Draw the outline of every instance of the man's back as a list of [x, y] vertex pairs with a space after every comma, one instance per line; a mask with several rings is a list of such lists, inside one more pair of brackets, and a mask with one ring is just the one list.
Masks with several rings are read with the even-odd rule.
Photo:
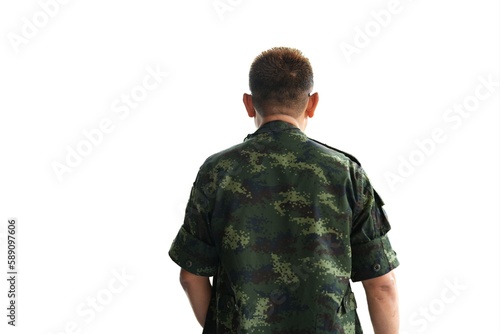
[[[203, 253], [214, 259], [211, 267], [204, 264], [200, 270], [215, 276], [212, 298], [205, 328], [205, 333], [361, 333], [355, 309], [356, 303], [348, 282], [353, 277], [351, 242], [366, 243], [364, 234], [353, 234], [353, 224], [364, 211], [363, 207], [368, 195], [373, 197], [368, 181], [361, 167], [344, 155], [309, 139], [300, 129], [282, 121], [273, 121], [264, 125], [241, 144], [209, 157], [200, 169], [187, 210], [188, 233], [200, 233], [200, 221], [209, 220], [201, 234], [213, 248], [207, 252], [206, 246], [192, 252]], [[373, 238], [377, 237], [376, 226], [359, 220], [364, 229], [372, 229]]]

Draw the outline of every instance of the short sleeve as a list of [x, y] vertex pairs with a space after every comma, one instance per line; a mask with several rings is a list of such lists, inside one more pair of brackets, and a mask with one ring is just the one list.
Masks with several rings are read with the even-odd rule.
[[196, 180], [192, 188], [186, 209], [184, 222], [177, 235], [173, 241], [170, 248], [169, 253], [170, 258], [183, 269], [193, 274], [201, 276], [213, 276], [217, 273], [218, 259], [216, 249], [212, 241], [208, 227], [209, 223], [210, 202], [198, 187]]
[[361, 171], [361, 180], [359, 187], [360, 194], [357, 209], [354, 216], [351, 233], [352, 265], [352, 272], [351, 277], [352, 281], [360, 281], [381, 276], [391, 271], [400, 264], [396, 256], [396, 252], [393, 250], [387, 234], [391, 228], [385, 212], [383, 208], [384, 203], [378, 194], [372, 187], [364, 171]]

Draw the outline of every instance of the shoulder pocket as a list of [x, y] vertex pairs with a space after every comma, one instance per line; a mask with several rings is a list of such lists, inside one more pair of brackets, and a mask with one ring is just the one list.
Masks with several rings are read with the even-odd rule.
[[391, 228], [390, 224], [388, 220], [386, 212], [383, 207], [384, 203], [379, 194], [374, 190], [373, 189], [376, 206], [375, 209], [375, 214], [376, 216], [374, 220], [376, 222], [381, 233], [380, 235], [385, 235]]

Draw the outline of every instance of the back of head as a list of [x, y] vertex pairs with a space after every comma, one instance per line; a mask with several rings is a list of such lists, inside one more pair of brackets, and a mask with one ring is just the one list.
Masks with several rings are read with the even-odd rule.
[[276, 47], [263, 52], [255, 58], [251, 66], [249, 76], [249, 83], [253, 104], [256, 111], [262, 116], [267, 116], [279, 113], [285, 113], [295, 117], [305, 109], [303, 109], [307, 103], [309, 94], [313, 87], [313, 74], [312, 67], [308, 59], [298, 49], [283, 47]]

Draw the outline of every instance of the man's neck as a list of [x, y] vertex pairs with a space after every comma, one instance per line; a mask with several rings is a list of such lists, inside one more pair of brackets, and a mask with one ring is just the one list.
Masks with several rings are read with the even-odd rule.
[[274, 114], [269, 116], [261, 117], [256, 117], [255, 120], [256, 126], [259, 128], [266, 123], [279, 120], [280, 121], [286, 122], [302, 130], [303, 132], [305, 129], [306, 121], [302, 118], [298, 119], [288, 115], [282, 114]]

